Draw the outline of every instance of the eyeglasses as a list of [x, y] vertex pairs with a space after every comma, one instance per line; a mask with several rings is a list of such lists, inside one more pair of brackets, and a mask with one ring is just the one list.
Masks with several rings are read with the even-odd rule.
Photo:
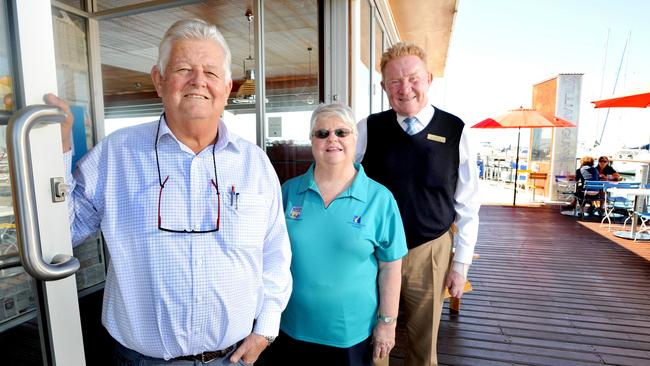
[[599, 163], [608, 163], [608, 160], [599, 160]]
[[160, 189], [158, 203], [158, 229], [162, 231], [177, 233], [189, 233], [196, 234], [209, 233], [219, 231], [220, 223], [220, 210], [221, 204], [216, 167], [215, 149], [216, 145], [216, 137], [212, 150], [214, 174], [215, 178], [210, 180], [211, 185], [215, 188], [217, 197], [217, 215], [215, 227], [214, 229], [204, 230], [177, 230], [165, 228], [162, 225], [161, 208], [162, 194], [169, 177], [168, 175], [163, 181], [160, 171], [160, 167], [157, 146], [161, 121], [163, 114], [159, 120], [154, 147], [155, 151], [157, 168], [159, 179]]
[[313, 132], [313, 136], [319, 139], [325, 139], [329, 137], [331, 132], [333, 132], [335, 136], [340, 138], [344, 138], [351, 134], [352, 132], [350, 129], [340, 128], [332, 131], [324, 129], [320, 129], [316, 130]]

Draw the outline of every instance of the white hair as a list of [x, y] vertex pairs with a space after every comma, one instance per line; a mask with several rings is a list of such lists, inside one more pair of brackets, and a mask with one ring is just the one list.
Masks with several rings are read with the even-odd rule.
[[178, 40], [184, 39], [193, 40], [207, 40], [216, 42], [222, 49], [224, 53], [223, 66], [225, 73], [225, 78], [227, 81], [231, 80], [231, 52], [223, 36], [216, 26], [208, 23], [200, 19], [186, 19], [175, 22], [166, 32], [159, 45], [159, 51], [157, 63], [161, 75], [164, 75], [165, 69], [169, 60], [170, 55], [173, 43]]
[[314, 127], [319, 120], [333, 117], [338, 119], [348, 126], [355, 137], [357, 134], [357, 127], [353, 112], [347, 105], [340, 103], [332, 103], [330, 104], [319, 104], [312, 114], [310, 124], [310, 138], [313, 133]]

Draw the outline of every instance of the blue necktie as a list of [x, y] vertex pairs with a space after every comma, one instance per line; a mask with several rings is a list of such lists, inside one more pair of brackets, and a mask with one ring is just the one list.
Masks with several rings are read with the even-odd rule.
[[406, 133], [410, 135], [413, 135], [417, 133], [416, 124], [419, 120], [415, 117], [407, 117], [404, 121], [407, 125]]

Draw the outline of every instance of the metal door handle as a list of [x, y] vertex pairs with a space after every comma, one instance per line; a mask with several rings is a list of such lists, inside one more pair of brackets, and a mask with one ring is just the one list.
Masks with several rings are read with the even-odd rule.
[[24, 269], [36, 279], [47, 281], [62, 279], [75, 273], [81, 267], [78, 259], [70, 255], [58, 254], [54, 256], [50, 264], [43, 259], [42, 254], [34, 185], [29, 134], [32, 128], [40, 124], [53, 123], [62, 123], [65, 119], [65, 115], [59, 108], [43, 105], [33, 105], [21, 109], [12, 116], [7, 127], [7, 148], [13, 195], [17, 240], [19, 252]]

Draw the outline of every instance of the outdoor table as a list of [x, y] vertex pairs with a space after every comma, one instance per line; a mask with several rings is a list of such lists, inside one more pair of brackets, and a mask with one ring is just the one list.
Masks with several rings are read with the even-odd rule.
[[[634, 202], [633, 207], [634, 209], [632, 218], [631, 231], [618, 231], [614, 232], [614, 235], [621, 238], [630, 239], [634, 240], [636, 235], [638, 218], [637, 210], [637, 206], [639, 198], [640, 197], [650, 196], [650, 189], [636, 188], [638, 189], [632, 189], [610, 188], [607, 192], [616, 193], [623, 195], [634, 196]], [[650, 234], [642, 233], [635, 239], [640, 240], [650, 240]]]

